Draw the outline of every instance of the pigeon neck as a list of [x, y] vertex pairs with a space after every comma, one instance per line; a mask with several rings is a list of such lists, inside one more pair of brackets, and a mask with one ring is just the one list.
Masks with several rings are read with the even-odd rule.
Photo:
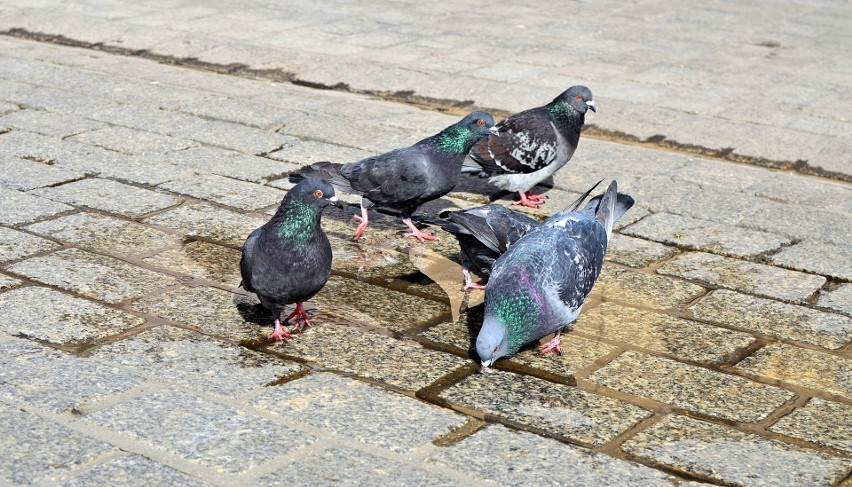
[[584, 123], [584, 113], [579, 112], [569, 104], [563, 101], [559, 100], [553, 102], [547, 106], [548, 113], [556, 126], [561, 132], [566, 133], [575, 132], [579, 133]]
[[452, 155], [456, 155], [467, 154], [474, 144], [478, 139], [470, 129], [462, 125], [454, 125], [445, 129], [441, 132], [433, 137], [432, 144], [437, 152]]
[[277, 235], [282, 238], [288, 239], [305, 240], [315, 234], [320, 224], [320, 215], [321, 209], [315, 205], [309, 204], [295, 199], [289, 201], [281, 207], [273, 218], [275, 222]]
[[508, 349], [518, 349], [525, 343], [530, 331], [536, 328], [539, 321], [538, 310], [543, 308], [534, 295], [530, 295], [527, 291], [535, 293], [535, 289], [526, 289], [519, 293], [513, 293], [502, 296], [496, 304], [495, 313], [498, 320], [507, 327]]

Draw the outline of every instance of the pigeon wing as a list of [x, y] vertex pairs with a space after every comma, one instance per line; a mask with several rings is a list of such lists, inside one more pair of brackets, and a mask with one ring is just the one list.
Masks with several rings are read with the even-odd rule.
[[470, 152], [471, 158], [490, 174], [513, 173], [530, 173], [538, 170], [554, 161], [557, 155], [559, 138], [546, 110], [540, 107], [511, 116], [496, 125], [497, 133], [479, 141]]
[[241, 281], [240, 285], [246, 290], [250, 292], [255, 292], [251, 285], [252, 277], [252, 271], [254, 263], [254, 253], [257, 242], [258, 241], [263, 227], [260, 227], [251, 232], [243, 246], [241, 259], [240, 261]]
[[368, 158], [345, 165], [341, 170], [341, 174], [348, 180], [353, 188], [361, 192], [366, 198], [375, 203], [393, 203], [411, 201], [426, 193], [430, 182], [429, 169], [430, 164], [426, 155], [414, 147], [395, 150], [385, 154]]

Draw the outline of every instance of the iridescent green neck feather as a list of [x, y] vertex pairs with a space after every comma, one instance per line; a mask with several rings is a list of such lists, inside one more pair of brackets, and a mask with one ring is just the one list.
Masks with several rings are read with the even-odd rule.
[[282, 238], [286, 238], [298, 240], [305, 240], [314, 234], [315, 228], [319, 223], [319, 215], [321, 211], [320, 207], [298, 200], [293, 199], [286, 203], [279, 212], [278, 218], [277, 235]]
[[546, 108], [555, 124], [563, 130], [567, 129], [573, 126], [578, 129], [583, 126], [584, 116], [568, 103], [561, 100], [557, 100], [547, 105]]
[[456, 154], [463, 154], [468, 152], [472, 145], [470, 140], [474, 139], [473, 134], [468, 127], [460, 125], [454, 125], [449, 127], [436, 136], [437, 140], [435, 145], [437, 149], [446, 152]]
[[537, 327], [538, 320], [537, 305], [532, 297], [524, 293], [504, 296], [498, 301], [495, 311], [498, 320], [507, 327], [508, 345], [509, 349], [515, 349], [527, 342], [526, 338], [529, 333]]

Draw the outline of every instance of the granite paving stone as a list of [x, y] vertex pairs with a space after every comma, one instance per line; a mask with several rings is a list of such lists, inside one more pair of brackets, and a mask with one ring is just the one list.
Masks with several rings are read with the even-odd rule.
[[18, 259], [25, 256], [56, 249], [61, 247], [61, 245], [51, 241], [22, 232], [3, 227], [0, 227], [0, 262], [4, 262]]
[[104, 124], [76, 116], [59, 113], [52, 113], [41, 110], [25, 109], [8, 114], [0, 118], [0, 126], [34, 132], [44, 135], [62, 138], [101, 128]]
[[285, 144], [278, 150], [269, 153], [268, 157], [272, 159], [289, 162], [301, 166], [321, 161], [348, 162], [356, 161], [376, 154], [362, 149], [312, 140], [298, 140], [291, 143]]
[[252, 216], [238, 213], [225, 209], [216, 207], [203, 203], [186, 203], [176, 208], [145, 219], [147, 223], [177, 230], [184, 232], [188, 236], [195, 236], [207, 238], [223, 243], [241, 247], [250, 233], [255, 229], [266, 223], [267, 220]]
[[84, 178], [86, 173], [80, 170], [54, 166], [13, 156], [3, 156], [0, 160], [0, 186], [18, 190], [30, 190], [36, 188], [58, 184]]
[[582, 313], [572, 328], [576, 331], [598, 338], [604, 338], [671, 355], [681, 360], [714, 363], [725, 361], [727, 355], [744, 348], [756, 339], [751, 335], [683, 319], [621, 306], [613, 303], [604, 303], [590, 311]]
[[828, 308], [848, 314], [852, 316], [852, 284], [843, 284], [829, 291], [821, 291], [818, 299], [817, 304], [822, 307]]
[[823, 312], [802, 306], [788, 304], [726, 290], [716, 290], [693, 305], [689, 309], [696, 318], [707, 321], [786, 339], [805, 342], [832, 349], [840, 348], [852, 338], [852, 318], [832, 313]]
[[75, 135], [69, 139], [73, 141], [92, 145], [119, 152], [130, 154], [137, 154], [178, 151], [196, 145], [195, 142], [159, 134], [117, 126], [111, 126]]
[[145, 323], [144, 319], [128, 313], [120, 311], [83, 299], [71, 296], [48, 288], [28, 286], [11, 290], [0, 295], [0, 312], [5, 318], [2, 322], [2, 329], [11, 334], [19, 334], [56, 344], [73, 344], [90, 341], [119, 333]]
[[627, 351], [605, 366], [592, 374], [589, 379], [594, 382], [627, 393], [648, 398], [695, 412], [737, 421], [757, 422], [793, 396], [792, 392], [772, 386], [757, 383], [740, 377], [633, 351]]
[[852, 359], [808, 349], [782, 344], [772, 344], [759, 350], [739, 363], [737, 369], [775, 380], [848, 398], [852, 398]]
[[[170, 153], [164, 156], [164, 163], [192, 169], [198, 174], [213, 174], [240, 180], [260, 183], [270, 179], [274, 179], [298, 170], [301, 165], [278, 161], [265, 157], [260, 157], [218, 147], [202, 146]], [[179, 177], [169, 178], [171, 180], [190, 175], [186, 174]]]
[[793, 246], [787, 247], [770, 257], [771, 261], [780, 266], [797, 270], [815, 273], [847, 281], [852, 281], [852, 250], [849, 245], [836, 245], [806, 240]]
[[155, 289], [166, 287], [178, 283], [175, 278], [167, 276], [134, 266], [120, 260], [71, 248], [58, 251], [44, 256], [27, 259], [7, 267], [10, 271], [43, 283], [79, 293], [87, 297], [113, 303], [141, 296]]
[[319, 432], [335, 435], [397, 453], [410, 454], [462, 425], [467, 420], [464, 416], [415, 399], [367, 385], [357, 380], [326, 373], [311, 375], [270, 388], [252, 402], [254, 406], [279, 416], [286, 421], [295, 423]]
[[553, 383], [529, 376], [515, 374], [498, 370], [487, 370], [471, 376], [441, 393], [440, 397], [454, 404], [493, 415], [512, 422], [541, 429], [584, 444], [600, 446], [652, 414], [646, 410], [618, 400], [590, 393], [571, 386]]
[[770, 439], [682, 416], [670, 416], [624, 443], [622, 449], [633, 455], [714, 481], [728, 483], [733, 485], [788, 486], [832, 485], [844, 477], [852, 465], [849, 459], [840, 458]]
[[85, 415], [84, 420], [154, 447], [164, 452], [179, 456], [191, 462], [228, 473], [241, 473], [314, 442], [314, 438], [307, 434], [267, 420], [243, 410], [211, 402], [184, 392], [167, 389], [119, 403]]
[[481, 481], [489, 481], [504, 485], [594, 485], [627, 486], [635, 485], [658, 486], [672, 485], [673, 480], [662, 472], [637, 464], [605, 455], [526, 432], [517, 432], [498, 424], [493, 424], [456, 444], [439, 450], [427, 457], [426, 463], [456, 469]]
[[117, 451], [116, 447], [102, 441], [93, 439], [13, 406], [0, 403], [0, 413], [4, 419], [0, 423], [0, 434], [4, 439], [0, 444], [0, 479], [12, 485], [33, 485], [42, 480], [66, 475], [73, 469], [97, 459], [106, 454]]
[[737, 257], [750, 257], [775, 250], [791, 241], [787, 238], [763, 232], [749, 230], [690, 217], [665, 213], [655, 213], [622, 231], [626, 234], [690, 249]]
[[614, 301], [631, 305], [661, 309], [667, 309], [690, 301], [704, 292], [704, 287], [682, 281], [648, 273], [609, 266], [605, 265], [590, 295], [608, 301]]
[[161, 251], [142, 260], [147, 264], [192, 276], [212, 280], [226, 285], [237, 286], [241, 280], [239, 264], [241, 256], [241, 251], [202, 241], [193, 241], [179, 247]]
[[32, 222], [36, 220], [73, 210], [73, 207], [44, 198], [14, 190], [0, 187], [0, 202], [4, 210], [0, 215], [0, 224], [11, 225]]
[[73, 474], [64, 479], [62, 485], [66, 487], [81, 487], [95, 485], [112, 485], [135, 486], [166, 485], [178, 487], [197, 487], [214, 485], [137, 454], [125, 454], [112, 456], [100, 462], [74, 472]]
[[809, 400], [806, 404], [783, 417], [768, 429], [772, 431], [814, 443], [818, 445], [832, 447], [852, 453], [852, 435], [848, 434], [852, 431], [852, 406], [815, 397]]
[[92, 178], [73, 182], [59, 186], [34, 190], [33, 193], [53, 200], [77, 206], [83, 206], [116, 214], [131, 217], [136, 217], [177, 204], [179, 200], [173, 196], [104, 179]]
[[23, 282], [18, 279], [13, 278], [4, 274], [0, 274], [0, 290], [4, 290], [18, 285]]
[[799, 303], [803, 302], [824, 284], [826, 278], [759, 264], [704, 253], [694, 252], [681, 255], [666, 263], [657, 270], [660, 274], [676, 276], [715, 286], [785, 301]]
[[161, 184], [160, 187], [170, 191], [190, 196], [245, 210], [253, 210], [280, 203], [285, 193], [277, 189], [215, 175], [197, 175]]
[[678, 254], [678, 252], [676, 248], [645, 240], [624, 235], [617, 233], [613, 233], [612, 238], [607, 248], [606, 260], [631, 267], [638, 268], [643, 268], [655, 262], [666, 260]]

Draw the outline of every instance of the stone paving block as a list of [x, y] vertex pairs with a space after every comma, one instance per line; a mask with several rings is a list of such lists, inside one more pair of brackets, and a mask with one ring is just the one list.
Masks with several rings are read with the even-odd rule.
[[135, 486], [167, 485], [178, 487], [197, 487], [213, 485], [200, 479], [192, 477], [184, 473], [140, 455], [132, 454], [117, 455], [75, 472], [61, 484], [67, 487], [81, 487], [95, 485], [112, 485]]
[[241, 280], [239, 264], [241, 256], [240, 251], [206, 242], [194, 241], [179, 247], [159, 252], [143, 259], [147, 264], [192, 276], [212, 280], [226, 285], [237, 286]]
[[20, 110], [20, 108], [16, 104], [0, 101], [0, 115], [4, 115]]
[[0, 290], [3, 290], [19, 285], [22, 281], [11, 277], [4, 274], [0, 274]]
[[268, 158], [288, 162], [302, 166], [322, 161], [342, 162], [341, 163], [357, 161], [375, 154], [361, 149], [312, 140], [301, 140], [288, 144], [286, 144], [279, 150], [274, 151], [268, 154]]
[[311, 436], [244, 411], [209, 401], [183, 392], [168, 389], [125, 401], [83, 416], [84, 420], [154, 447], [164, 452], [181, 457], [188, 461], [228, 473], [240, 473], [248, 471], [265, 462], [289, 453], [314, 442]]
[[169, 326], [161, 326], [126, 339], [97, 348], [92, 357], [104, 363], [120, 366], [129, 370], [133, 370], [159, 381], [174, 383], [229, 397], [239, 396], [300, 370], [299, 365], [237, 346], [219, 341], [197, 333]]
[[92, 145], [119, 152], [130, 154], [137, 154], [178, 151], [196, 145], [196, 142], [187, 140], [119, 126], [110, 126], [76, 135], [70, 138], [73, 141]]
[[573, 387], [549, 382], [533, 377], [495, 370], [489, 370], [473, 375], [441, 393], [441, 398], [465, 408], [474, 409], [515, 423], [533, 427], [586, 444], [600, 446], [652, 414], [646, 410], [621, 401], [590, 393]]
[[744, 348], [756, 339], [751, 335], [665, 315], [625, 307], [612, 303], [604, 303], [599, 306], [580, 315], [573, 327], [575, 331], [598, 338], [604, 338], [618, 341], [650, 350], [669, 354], [682, 360], [714, 363], [723, 362], [728, 354]]
[[117, 448], [107, 443], [84, 436], [65, 427], [43, 419], [33, 414], [23, 411], [16, 407], [0, 403], [0, 412], [4, 419], [0, 424], [0, 434], [4, 439], [0, 444], [0, 479], [13, 485], [33, 485], [42, 480], [66, 475], [71, 470], [117, 450]]
[[516, 432], [498, 424], [493, 424], [452, 446], [438, 450], [426, 458], [426, 463], [454, 469], [483, 481], [489, 481], [504, 485], [593, 485], [624, 486], [642, 485], [649, 486], [663, 486], [672, 485], [672, 479], [662, 472], [647, 467], [525, 432]]
[[181, 241], [180, 237], [134, 222], [103, 215], [82, 212], [26, 226], [28, 231], [78, 245], [89, 247], [99, 252], [135, 257], [159, 252], [166, 248], [180, 245]]
[[254, 406], [279, 416], [283, 419], [320, 432], [348, 439], [397, 453], [410, 454], [441, 436], [461, 426], [466, 420], [465, 416], [398, 394], [367, 385], [357, 380], [321, 372], [271, 388], [252, 402]]
[[106, 365], [45, 347], [22, 339], [0, 344], [0, 364], [2, 364], [0, 399], [14, 404], [20, 403], [57, 413], [73, 409], [84, 410], [86, 403], [93, 402], [116, 393], [128, 390], [144, 382], [142, 378], [118, 367]]
[[806, 240], [793, 246], [784, 248], [779, 252], [769, 257], [773, 263], [787, 268], [820, 274], [848, 281], [852, 280], [852, 250], [849, 245], [834, 245]]
[[[199, 174], [213, 174], [245, 181], [260, 182], [281, 177], [299, 169], [299, 165], [273, 160], [267, 157], [261, 157], [245, 154], [231, 150], [215, 147], [203, 146], [170, 153], [165, 156], [165, 162], [180, 167], [190, 168]], [[167, 180], [179, 179], [190, 175], [186, 174], [179, 177], [172, 177]]]
[[130, 217], [135, 217], [175, 205], [180, 201], [173, 196], [104, 179], [95, 178], [78, 181], [59, 186], [34, 190], [33, 193], [53, 200], [77, 206], [83, 206]]
[[0, 227], [0, 262], [15, 260], [25, 256], [37, 253], [56, 249], [61, 247], [61, 245], [51, 241], [22, 232], [3, 227]]
[[852, 315], [852, 284], [843, 284], [838, 287], [830, 291], [821, 291], [817, 303], [819, 306], [828, 308]]
[[808, 179], [796, 174], [776, 173], [771, 177], [763, 177], [744, 189], [757, 195], [777, 201], [798, 205], [808, 205], [818, 208], [831, 208], [848, 201], [852, 199], [852, 190], [838, 183]]
[[657, 270], [660, 274], [675, 276], [700, 282], [706, 284], [785, 301], [799, 303], [803, 302], [823, 285], [827, 281], [824, 277], [805, 274], [756, 263], [747, 262], [705, 253], [694, 252], [681, 255], [666, 263]]
[[623, 392], [648, 398], [677, 407], [700, 413], [737, 421], [757, 422], [793, 396], [792, 392], [772, 386], [757, 383], [740, 377], [633, 351], [627, 351], [589, 377], [592, 381]]
[[676, 255], [678, 252], [676, 248], [667, 246], [654, 242], [628, 236], [617, 233], [613, 233], [612, 238], [608, 246], [606, 257], [607, 260], [631, 267], [638, 268], [643, 268], [655, 262], [666, 260]]
[[181, 112], [208, 119], [218, 120], [261, 129], [276, 129], [285, 123], [288, 117], [288, 111], [265, 103], [233, 97], [212, 95], [204, 91], [198, 91], [198, 95], [193, 98], [185, 98], [174, 108]]
[[146, 219], [147, 223], [184, 232], [188, 236], [196, 236], [208, 238], [222, 243], [241, 247], [250, 233], [255, 229], [266, 223], [267, 220], [243, 214], [201, 203], [189, 203]]
[[852, 406], [846, 404], [829, 401], [814, 397], [809, 400], [806, 404], [783, 417], [768, 430], [814, 443], [818, 445], [832, 447], [852, 453], [852, 437], [849, 433], [852, 429]]
[[104, 124], [68, 114], [46, 112], [41, 110], [26, 109], [11, 113], [0, 118], [0, 125], [16, 129], [33, 132], [53, 137], [62, 138], [101, 128]]
[[852, 399], [852, 359], [830, 354], [783, 344], [773, 344], [759, 350], [739, 363], [736, 367], [743, 371], [779, 381], [846, 397]]
[[735, 327], [763, 334], [776, 336], [785, 339], [805, 342], [832, 349], [840, 348], [852, 338], [852, 319], [844, 316], [815, 310], [801, 306], [793, 305], [725, 290], [716, 290], [689, 308], [696, 318], [711, 322]]
[[75, 180], [85, 177], [85, 173], [79, 170], [54, 166], [13, 156], [0, 158], [0, 186], [18, 190], [28, 190]]
[[13, 225], [30, 222], [47, 217], [68, 211], [73, 210], [73, 207], [47, 199], [10, 189], [0, 188], [0, 202], [4, 210], [0, 215], [0, 224]]
[[591, 297], [598, 297], [607, 301], [614, 301], [638, 306], [662, 309], [667, 309], [690, 301], [704, 292], [703, 288], [693, 284], [648, 273], [619, 268], [609, 265], [605, 265], [592, 291]]
[[48, 288], [30, 286], [11, 290], [0, 295], [0, 312], [6, 317], [2, 322], [2, 327], [8, 334], [19, 334], [58, 344], [73, 344], [90, 341], [122, 332], [145, 323], [143, 319], [128, 313], [116, 310], [79, 298], [74, 297]]
[[624, 443], [621, 448], [629, 453], [658, 464], [665, 465], [710, 480], [734, 485], [793, 486], [832, 485], [844, 477], [852, 464], [848, 459], [833, 457], [826, 454], [755, 435], [738, 431], [731, 428], [681, 416], [669, 416], [661, 422]]
[[777, 235], [749, 230], [685, 216], [662, 213], [655, 213], [622, 231], [627, 234], [690, 249], [737, 257], [749, 257], [775, 250], [784, 245], [790, 243], [789, 239]]
[[9, 266], [8, 270], [40, 282], [76, 292], [88, 297], [114, 303], [143, 295], [155, 289], [177, 284], [176, 279], [128, 264], [126, 262], [76, 249], [65, 249], [44, 256], [31, 258]]
[[280, 203], [285, 193], [277, 189], [215, 175], [196, 175], [160, 184], [161, 188], [178, 193], [183, 194], [237, 208], [247, 210], [253, 210]]

